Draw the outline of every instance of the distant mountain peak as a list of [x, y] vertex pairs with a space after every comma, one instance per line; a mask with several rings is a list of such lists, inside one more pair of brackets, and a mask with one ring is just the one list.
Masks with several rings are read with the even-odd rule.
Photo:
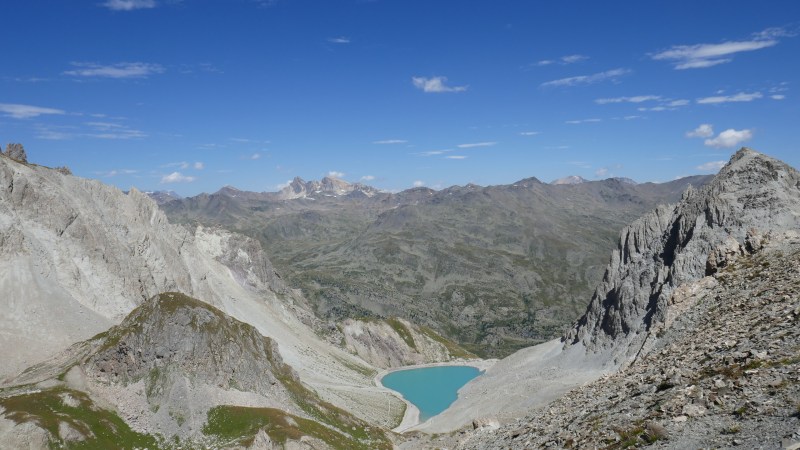
[[571, 185], [584, 183], [589, 181], [577, 175], [568, 176], [554, 180], [549, 184], [553, 185]]
[[373, 187], [359, 183], [350, 183], [337, 177], [325, 176], [320, 181], [313, 180], [308, 182], [297, 176], [288, 185], [276, 193], [277, 199], [286, 200], [302, 198], [309, 198], [315, 195], [334, 196], [341, 196], [354, 194], [364, 195], [370, 197], [381, 191]]
[[637, 185], [639, 183], [634, 180], [630, 178], [624, 177], [613, 177], [608, 179], [611, 180], [627, 184], [633, 185]]

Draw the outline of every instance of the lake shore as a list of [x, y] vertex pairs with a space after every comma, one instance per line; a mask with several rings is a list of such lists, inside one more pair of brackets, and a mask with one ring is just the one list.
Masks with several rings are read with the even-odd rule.
[[406, 405], [406, 411], [399, 425], [391, 430], [398, 433], [402, 433], [420, 425], [420, 411], [414, 404], [409, 401], [399, 392], [384, 386], [381, 381], [383, 377], [393, 372], [423, 368], [449, 366], [467, 366], [474, 367], [484, 372], [493, 366], [499, 360], [495, 359], [461, 359], [452, 361], [403, 366], [382, 370], [375, 375], [374, 380], [374, 384], [381, 389], [391, 393], [401, 399]]

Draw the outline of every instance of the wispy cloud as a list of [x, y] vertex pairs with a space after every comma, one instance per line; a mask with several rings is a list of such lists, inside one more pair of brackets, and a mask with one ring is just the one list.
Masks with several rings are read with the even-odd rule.
[[351, 43], [351, 39], [348, 37], [342, 36], [338, 36], [340, 37], [334, 37], [326, 39], [329, 43], [340, 44], [347, 44]]
[[415, 87], [422, 90], [427, 93], [452, 93], [463, 92], [467, 90], [469, 86], [447, 86], [447, 77], [441, 76], [428, 77], [412, 77], [412, 82]]
[[43, 115], [61, 115], [65, 114], [65, 111], [59, 109], [19, 104], [0, 103], [0, 112], [4, 113], [7, 117], [18, 119], [25, 119], [37, 117]]
[[782, 94], [773, 94], [775, 95], [771, 95], [770, 98], [776, 100], [782, 100], [786, 98], [786, 96]]
[[651, 101], [657, 101], [662, 99], [662, 97], [658, 95], [638, 95], [640, 96], [622, 97], [608, 98], [604, 98], [596, 99], [595, 103], [599, 104], [624, 103], [639, 103]]
[[413, 187], [421, 187], [425, 185], [426, 184], [425, 182], [420, 180], [417, 180], [412, 183]]
[[148, 136], [145, 132], [131, 128], [129, 126], [122, 124], [110, 122], [86, 122], [85, 125], [89, 127], [89, 131], [82, 134], [83, 136], [100, 139], [119, 139], [123, 140], [144, 138]]
[[105, 65], [89, 62], [74, 62], [70, 64], [76, 68], [63, 72], [64, 75], [80, 77], [113, 78], [111, 79], [125, 79], [146, 78], [152, 75], [165, 72], [164, 67], [158, 64], [138, 62], [127, 62]]
[[686, 133], [686, 137], [691, 138], [707, 138], [712, 137], [714, 133], [713, 128], [711, 124], [701, 124], [694, 130]]
[[519, 135], [524, 136], [532, 136], [540, 134], [540, 132], [538, 131], [527, 131], [523, 132], [520, 132]]
[[536, 63], [537, 66], [545, 66], [555, 64], [566, 65], [576, 63], [590, 58], [584, 55], [576, 54], [572, 55], [568, 55], [552, 60], [541, 60]]
[[414, 153], [412, 154], [419, 156], [427, 157], [441, 155], [454, 151], [451, 149], [446, 149], [444, 150], [438, 150], [426, 151]]
[[160, 182], [163, 184], [180, 183], [191, 182], [195, 181], [196, 177], [188, 176], [184, 175], [176, 171], [162, 177]]
[[576, 124], [591, 123], [595, 123], [602, 122], [602, 119], [596, 118], [588, 118], [590, 119], [572, 120], [565, 121], [566, 124]]
[[735, 147], [751, 139], [753, 135], [752, 130], [746, 129], [741, 130], [727, 129], [715, 137], [704, 141], [704, 145], [717, 148], [730, 148]]
[[193, 165], [194, 169], [197, 170], [202, 170], [205, 168], [205, 164], [202, 162], [195, 162]]
[[759, 92], [755, 92], [751, 93], [740, 93], [732, 95], [726, 96], [714, 96], [696, 99], [697, 104], [716, 104], [732, 102], [749, 102], [758, 99], [760, 99], [764, 96]]
[[754, 34], [748, 40], [730, 41], [714, 44], [677, 45], [665, 50], [649, 55], [653, 60], [664, 60], [672, 62], [676, 70], [707, 68], [730, 62], [735, 54], [739, 53], [759, 50], [777, 45], [780, 37], [789, 37], [794, 35], [783, 28], [770, 28]]
[[341, 179], [342, 178], [346, 175], [345, 173], [338, 171], [329, 171], [327, 174], [328, 177]]
[[371, 143], [375, 144], [382, 145], [403, 144], [408, 142], [407, 140], [393, 139], [387, 139], [389, 140], [384, 140], [374, 141]]
[[155, 8], [157, 5], [155, 0], [107, 0], [99, 5], [111, 10], [120, 11], [129, 11], [139, 9], [146, 9]]
[[701, 171], [708, 172], [715, 172], [720, 170], [726, 163], [725, 161], [713, 161], [709, 162], [696, 166], [696, 169]]
[[115, 169], [110, 171], [100, 172], [95, 172], [95, 174], [105, 178], [109, 178], [114, 177], [118, 175], [130, 175], [135, 174], [139, 172], [138, 170], [128, 169]]
[[444, 157], [446, 158], [444, 159], [461, 160], [468, 158], [466, 157], [468, 156], [460, 155], [449, 155]]
[[458, 144], [457, 147], [463, 149], [473, 148], [484, 147], [489, 147], [494, 146], [498, 143], [496, 142], [479, 142], [475, 143]]
[[245, 159], [256, 160], [260, 159], [262, 155], [259, 153], [254, 153], [250, 155]]
[[564, 78], [545, 82], [540, 85], [542, 87], [565, 87], [583, 85], [588, 85], [600, 82], [612, 80], [616, 80], [620, 77], [632, 72], [628, 69], [618, 68], [589, 75], [583, 75]]
[[376, 179], [376, 177], [372, 175], [365, 175], [360, 178], [361, 181], [372, 181]]

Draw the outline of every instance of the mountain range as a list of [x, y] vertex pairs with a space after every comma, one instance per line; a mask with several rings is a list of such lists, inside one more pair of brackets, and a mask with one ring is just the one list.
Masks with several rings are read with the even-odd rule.
[[185, 224], [224, 227], [259, 240], [279, 271], [291, 286], [301, 289], [317, 315], [335, 323], [345, 319], [364, 317], [385, 318], [397, 316], [432, 328], [481, 356], [505, 356], [517, 349], [557, 337], [585, 307], [585, 302], [601, 275], [620, 228], [657, 204], [677, 201], [688, 186], [702, 187], [711, 176], [694, 176], [662, 184], [648, 183], [638, 184], [617, 178], [573, 184], [545, 184], [532, 177], [509, 185], [483, 187], [475, 185], [455, 186], [438, 191], [422, 187], [391, 194], [360, 184], [350, 184], [332, 177], [306, 183], [298, 178], [277, 193], [246, 192], [227, 187], [217, 192], [173, 201], [160, 205], [172, 222]]

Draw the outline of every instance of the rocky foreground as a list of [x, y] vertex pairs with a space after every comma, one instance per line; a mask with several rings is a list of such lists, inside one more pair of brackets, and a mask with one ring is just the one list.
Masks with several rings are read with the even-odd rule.
[[791, 232], [784, 236], [774, 237], [760, 250], [728, 246], [711, 258], [709, 270], [713, 275], [682, 287], [673, 296], [671, 307], [680, 313], [647, 336], [656, 342], [649, 352], [618, 373], [572, 391], [544, 409], [496, 430], [485, 429], [454, 438], [458, 448], [491, 449], [518, 448], [625, 448], [650, 445], [654, 448], [800, 448], [800, 234]]

